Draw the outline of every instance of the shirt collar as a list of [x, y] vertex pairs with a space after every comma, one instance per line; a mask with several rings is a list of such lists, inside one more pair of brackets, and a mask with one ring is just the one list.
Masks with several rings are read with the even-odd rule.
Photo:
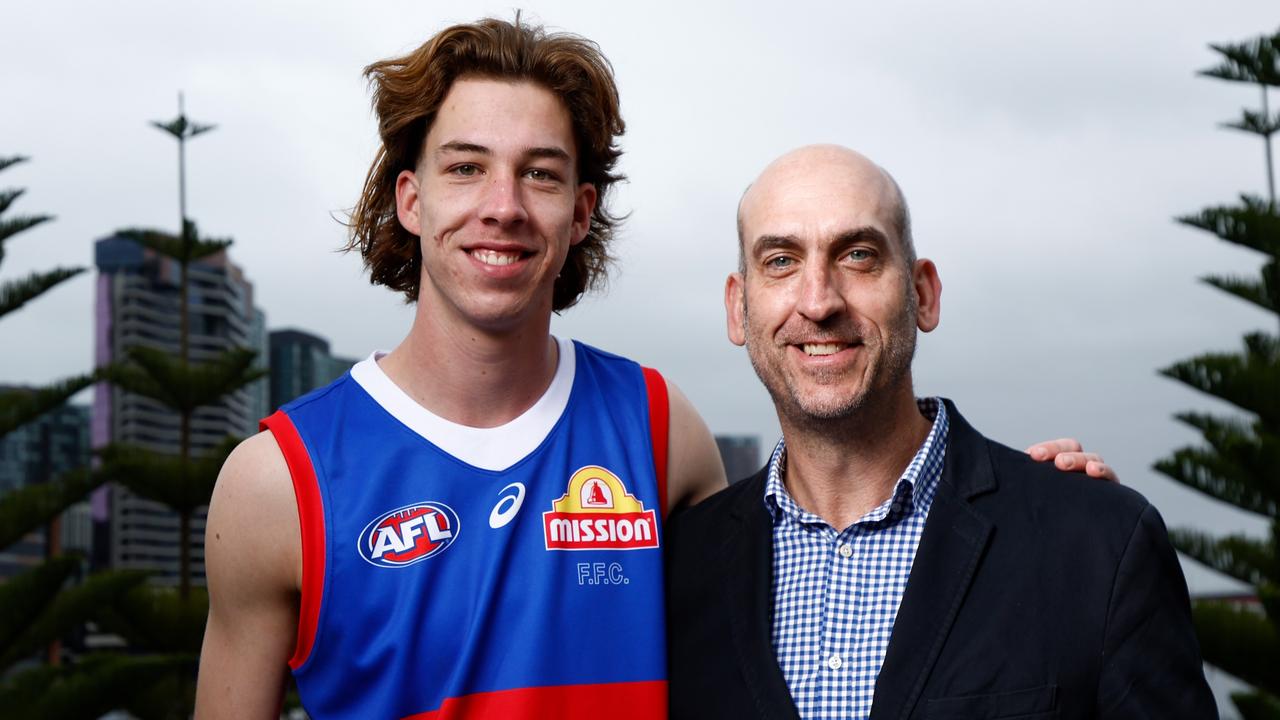
[[[874, 523], [891, 524], [917, 510], [926, 511], [931, 504], [940, 477], [949, 425], [945, 404], [937, 397], [917, 398], [917, 404], [923, 416], [932, 420], [930, 432], [895, 485], [893, 496], [858, 520], [855, 524]], [[779, 440], [770, 458], [764, 493], [764, 501], [775, 525], [786, 517], [802, 524], [827, 524], [821, 518], [799, 507], [785, 488], [786, 449], [785, 438]]]

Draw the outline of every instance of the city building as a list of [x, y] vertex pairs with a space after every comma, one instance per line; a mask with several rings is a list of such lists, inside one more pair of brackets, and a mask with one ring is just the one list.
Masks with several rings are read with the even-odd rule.
[[759, 437], [752, 435], [715, 435], [715, 441], [725, 468], [728, 480], [731, 484], [746, 478], [755, 473], [761, 468], [760, 447]]
[[355, 360], [332, 356], [327, 340], [313, 334], [297, 329], [271, 331], [269, 339], [270, 353], [270, 407], [264, 416], [291, 400], [338, 378], [355, 364]]
[[[116, 235], [99, 240], [94, 247], [98, 273], [95, 303], [95, 363], [100, 366], [125, 359], [130, 347], [150, 347], [176, 356], [180, 350], [179, 264], [125, 236]], [[264, 313], [254, 306], [252, 285], [224, 250], [189, 265], [189, 358], [193, 365], [208, 361], [236, 346], [257, 350], [259, 366], [266, 367], [268, 350]], [[179, 517], [164, 506], [136, 496], [121, 486], [108, 486], [94, 493], [92, 506], [95, 538], [95, 566], [152, 570], [154, 582], [171, 585], [179, 582]], [[94, 390], [91, 437], [93, 448], [112, 443], [126, 443], [161, 453], [178, 454], [180, 445], [180, 418], [158, 402], [100, 383]], [[228, 436], [244, 437], [257, 431], [257, 422], [267, 405], [268, 381], [262, 380], [229, 394], [221, 403], [196, 411], [191, 428], [191, 448], [196, 455], [218, 447]], [[203, 547], [204, 511], [194, 518], [189, 539], [194, 580], [203, 584]]]
[[[19, 488], [46, 482], [89, 462], [89, 407], [68, 404], [55, 409], [0, 438], [0, 497]], [[17, 574], [41, 563], [49, 552], [76, 552], [88, 557], [92, 549], [92, 532], [88, 502], [81, 502], [66, 510], [52, 526], [56, 534], [51, 545], [46, 526], [33, 531], [14, 544], [0, 549], [0, 583]], [[25, 388], [0, 386], [2, 393], [29, 391]]]

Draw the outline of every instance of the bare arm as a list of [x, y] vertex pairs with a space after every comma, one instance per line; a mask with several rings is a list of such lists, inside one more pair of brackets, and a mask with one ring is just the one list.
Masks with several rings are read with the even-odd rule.
[[668, 484], [667, 509], [669, 513], [678, 506], [694, 504], [727, 486], [726, 476], [714, 438], [702, 419], [689, 401], [677, 387], [667, 381], [670, 417], [669, 429]]
[[205, 556], [210, 605], [197, 682], [196, 717], [202, 720], [225, 718], [278, 718], [289, 659], [296, 641], [301, 564], [300, 533], [292, 483], [283, 457], [270, 432], [263, 432], [241, 443], [225, 462], [214, 490], [208, 514]]

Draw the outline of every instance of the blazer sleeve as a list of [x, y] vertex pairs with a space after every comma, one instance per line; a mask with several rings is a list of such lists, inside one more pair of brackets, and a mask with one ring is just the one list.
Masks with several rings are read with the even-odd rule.
[[1151, 718], [1201, 720], [1218, 717], [1215, 701], [1207, 684], [1192, 620], [1186, 582], [1158, 511], [1148, 504], [1138, 519], [1119, 563], [1109, 603], [1097, 702], [1098, 718]]

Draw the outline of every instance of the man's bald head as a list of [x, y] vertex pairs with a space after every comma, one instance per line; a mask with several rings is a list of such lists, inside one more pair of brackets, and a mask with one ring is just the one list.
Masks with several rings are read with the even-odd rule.
[[911, 231], [909, 212], [905, 197], [895, 179], [885, 170], [861, 154], [845, 147], [834, 145], [810, 145], [788, 152], [768, 165], [756, 180], [748, 186], [740, 200], [737, 212], [737, 227], [739, 243], [739, 271], [745, 273], [745, 253], [749, 217], [776, 210], [779, 205], [801, 199], [832, 201], [838, 199], [840, 203], [879, 212], [886, 219], [887, 229], [899, 246], [908, 267], [914, 264], [916, 257]]

